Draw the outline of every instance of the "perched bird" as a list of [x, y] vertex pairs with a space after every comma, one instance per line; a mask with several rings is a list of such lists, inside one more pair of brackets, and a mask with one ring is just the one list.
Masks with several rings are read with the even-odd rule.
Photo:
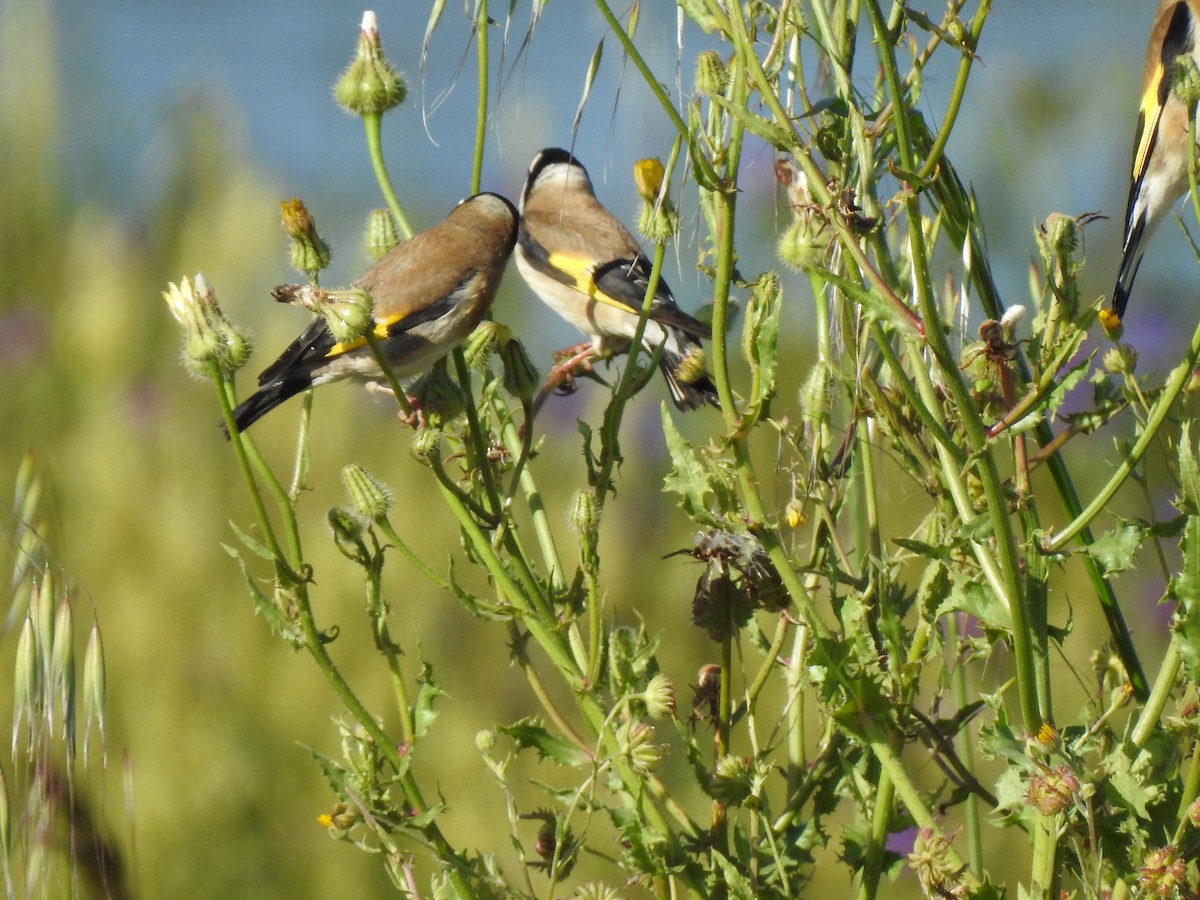
[[[354, 285], [367, 291], [373, 299], [374, 330], [398, 380], [424, 371], [462, 342], [480, 322], [492, 303], [516, 239], [518, 213], [509, 200], [494, 193], [479, 193], [463, 201], [442, 222], [395, 247], [371, 267]], [[346, 378], [380, 382], [384, 377], [363, 337], [339, 343], [322, 319], [317, 317], [259, 378], [259, 390], [234, 410], [235, 428], [240, 432], [287, 399], [310, 388]]]
[[[518, 269], [532, 290], [557, 313], [590, 337], [590, 344], [581, 344], [568, 366], [595, 358], [604, 358], [627, 349], [635, 331], [651, 274], [651, 265], [630, 233], [596, 198], [587, 171], [568, 151], [551, 147], [538, 152], [530, 167], [520, 201], [521, 215], [516, 253]], [[700, 339], [711, 339], [711, 329], [677, 307], [667, 283], [660, 278], [644, 331], [643, 345], [651, 354], [662, 347], [660, 364], [677, 408], [690, 411], [706, 402], [717, 405], [716, 389], [705, 372]]]
[[1132, 178], [1125, 219], [1122, 260], [1112, 298], [1112, 309], [1119, 317], [1123, 315], [1136, 274], [1149, 239], [1169, 210], [1187, 188], [1188, 138], [1188, 117], [1186, 107], [1172, 92], [1176, 57], [1189, 55], [1200, 63], [1197, 35], [1200, 24], [1200, 0], [1161, 0], [1151, 32], [1145, 65], [1143, 89], [1138, 119], [1132, 168]]

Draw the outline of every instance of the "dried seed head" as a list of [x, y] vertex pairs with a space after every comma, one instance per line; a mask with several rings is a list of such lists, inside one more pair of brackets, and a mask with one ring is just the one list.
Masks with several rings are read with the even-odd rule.
[[1070, 807], [1079, 791], [1080, 786], [1077, 778], [1068, 766], [1064, 764], [1051, 771], [1035, 774], [1031, 776], [1026, 795], [1027, 802], [1043, 815], [1053, 815], [1064, 811]]
[[1151, 851], [1147, 855], [1143, 866], [1138, 867], [1139, 881], [1150, 896], [1157, 897], [1175, 897], [1181, 889], [1186, 888], [1186, 861], [1178, 855], [1175, 845], [1168, 845]]

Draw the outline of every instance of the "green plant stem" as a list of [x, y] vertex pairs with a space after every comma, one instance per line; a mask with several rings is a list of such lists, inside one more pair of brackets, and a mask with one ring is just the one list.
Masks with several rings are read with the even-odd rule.
[[933, 175], [941, 161], [941, 157], [960, 110], [970, 72], [975, 61], [974, 52], [990, 9], [990, 0], [981, 0], [967, 32], [963, 36], [963, 48], [951, 95], [940, 127], [924, 163], [917, 174], [917, 180], [923, 182]]
[[862, 880], [858, 893], [859, 900], [873, 900], [877, 895], [882, 874], [886, 841], [889, 834], [895, 795], [894, 787], [886, 769], [879, 775], [872, 818], [870, 838], [866, 851]]
[[[895, 793], [918, 827], [930, 829], [940, 834], [941, 830], [929, 809], [926, 806], [919, 791], [909, 778], [902, 762], [887, 743], [882, 741], [871, 741], [870, 748], [893, 784]], [[964, 862], [952, 848], [947, 848], [946, 860], [952, 867], [960, 869], [965, 867]]]
[[[984, 864], [980, 798], [972, 791], [965, 800], [965, 821], [970, 869], [975, 876], [983, 878], [985, 869]], [[966, 723], [955, 738], [956, 750], [964, 765], [973, 775], [976, 771], [975, 758], [975, 743], [971, 734], [971, 723]], [[951, 672], [951, 684], [957, 706], [961, 710], [968, 706], [970, 699], [966, 678], [966, 667], [960, 659]], [[956, 647], [960, 639], [958, 615], [947, 617], [949, 642]]]
[[[527, 463], [521, 469], [519, 480], [544, 562], [549, 573], [550, 583], [556, 591], [565, 589], [564, 571], [544, 503], [532, 473]], [[514, 424], [508, 420], [502, 431], [504, 442], [511, 454], [515, 449], [524, 456], [529, 456], [532, 439], [532, 428], [527, 428], [523, 440]], [[527, 414], [526, 421], [530, 421]]]
[[1148, 699], [1142, 709], [1130, 734], [1129, 743], [1136, 750], [1143, 750], [1151, 736], [1161, 725], [1161, 718], [1174, 687], [1182, 662], [1176, 641], [1172, 639], [1152, 688]]
[[[829, 634], [829, 629], [821, 618], [811, 597], [800, 581], [783, 546], [776, 528], [769, 524], [758, 489], [758, 482], [750, 458], [747, 435], [740, 430], [729, 378], [726, 335], [728, 327], [729, 295], [734, 266], [733, 240], [735, 221], [736, 188], [743, 134], [743, 127], [735, 120], [730, 122], [730, 136], [726, 154], [724, 186], [715, 196], [718, 223], [716, 269], [714, 279], [713, 314], [712, 368], [738, 479], [750, 524], [787, 591], [816, 637], [823, 638]], [[733, 3], [731, 21], [737, 23], [731, 34], [738, 51], [733, 60], [730, 82], [730, 103], [743, 107], [747, 99], [744, 64], [749, 59], [757, 60], [744, 29], [740, 3]]]
[[[612, 11], [606, 0], [595, 0], [596, 5], [610, 28], [617, 37], [624, 51], [642, 76], [643, 80], [675, 128], [681, 138], [690, 141], [690, 133], [687, 124], [676, 109], [662, 84], [655, 76], [634, 44], [630, 36]], [[707, 184], [716, 184], [719, 179], [710, 161], [702, 154], [695, 152], [691, 154], [693, 165], [697, 168], [699, 177]]]
[[426, 578], [439, 588], [449, 591], [452, 587], [449, 581], [442, 577], [415, 554], [406, 542], [402, 540], [389, 520], [385, 518], [381, 518], [375, 523], [398, 551]]
[[476, 17], [474, 23], [476, 39], [478, 71], [477, 78], [477, 102], [476, 125], [471, 183], [471, 195], [480, 191], [488, 112], [489, 72], [489, 64], [488, 5], [487, 0], [476, 0]]
[[797, 626], [792, 645], [792, 652], [786, 675], [787, 704], [786, 709], [787, 747], [787, 772], [789, 807], [794, 806], [794, 799], [805, 777], [808, 759], [805, 747], [805, 670], [808, 630], [803, 623]]
[[382, 113], [363, 113], [362, 117], [369, 153], [374, 173], [381, 191], [404, 240], [411, 238], [414, 232], [391, 183], [383, 156], [382, 149], [381, 127]]
[[1044, 553], [1058, 552], [1079, 535], [1105, 509], [1125, 481], [1131, 476], [1144, 455], [1158, 435], [1159, 430], [1167, 420], [1175, 403], [1190, 379], [1200, 353], [1200, 324], [1192, 336], [1184, 361], [1170, 372], [1163, 390], [1151, 410], [1146, 423], [1134, 444], [1126, 453], [1108, 481], [1074, 520], [1042, 542], [1041, 548]]
[[[1034, 731], [1041, 724], [1037, 699], [1034, 657], [1028, 631], [1029, 615], [1026, 607], [1027, 597], [1021, 585], [1012, 523], [995, 459], [988, 447], [987, 431], [972, 400], [941, 326], [941, 319], [931, 287], [919, 199], [914, 193], [904, 199], [914, 271], [914, 285], [921, 317], [925, 323], [926, 340], [953, 398], [976, 463], [976, 472], [982, 486], [990, 519], [1005, 597], [1009, 598], [1012, 623], [1012, 637], [1022, 715], [1027, 729]], [[913, 171], [914, 162], [907, 124], [908, 114], [894, 56], [887, 38], [887, 30], [877, 0], [864, 0], [875, 33], [877, 49], [894, 107], [897, 148], [904, 170]]]

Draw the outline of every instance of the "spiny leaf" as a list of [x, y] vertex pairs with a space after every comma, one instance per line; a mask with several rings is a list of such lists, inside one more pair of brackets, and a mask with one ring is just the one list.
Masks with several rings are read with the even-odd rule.
[[1190, 421], [1185, 421], [1181, 430], [1178, 452], [1178, 471], [1181, 494], [1180, 501], [1176, 505], [1181, 511], [1195, 515], [1200, 513], [1200, 466], [1193, 451], [1190, 435]]
[[519, 749], [535, 749], [543, 760], [547, 759], [560, 765], [579, 767], [591, 764], [591, 756], [566, 739], [551, 735], [538, 717], [529, 717], [507, 726], [501, 726], [497, 729], [511, 738]]
[[1131, 569], [1134, 565], [1134, 557], [1148, 536], [1148, 528], [1144, 523], [1128, 520], [1120, 520], [1118, 527], [1104, 534], [1086, 548], [1088, 554], [1098, 561], [1106, 574], [1110, 575]]

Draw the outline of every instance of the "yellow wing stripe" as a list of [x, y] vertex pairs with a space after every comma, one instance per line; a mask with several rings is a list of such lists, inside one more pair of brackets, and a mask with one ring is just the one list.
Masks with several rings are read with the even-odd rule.
[[[365, 337], [360, 337], [349, 341], [337, 343], [326, 353], [325, 358], [333, 358], [352, 351], [366, 345], [367, 341]], [[383, 340], [389, 337], [391, 326], [404, 317], [401, 316], [382, 321], [377, 321], [372, 331], [376, 339]]]
[[550, 266], [571, 279], [571, 286], [595, 301], [627, 313], [637, 314], [637, 310], [632, 309], [628, 304], [612, 297], [598, 288], [593, 278], [593, 274], [597, 264], [593, 259], [561, 253], [551, 253], [546, 257]]
[[1158, 98], [1160, 85], [1165, 72], [1159, 63], [1155, 69], [1153, 78], [1148, 80], [1140, 107], [1142, 127], [1138, 136], [1138, 144], [1134, 159], [1132, 177], [1135, 182], [1140, 178], [1145, 169], [1152, 144], [1158, 129], [1163, 107]]

